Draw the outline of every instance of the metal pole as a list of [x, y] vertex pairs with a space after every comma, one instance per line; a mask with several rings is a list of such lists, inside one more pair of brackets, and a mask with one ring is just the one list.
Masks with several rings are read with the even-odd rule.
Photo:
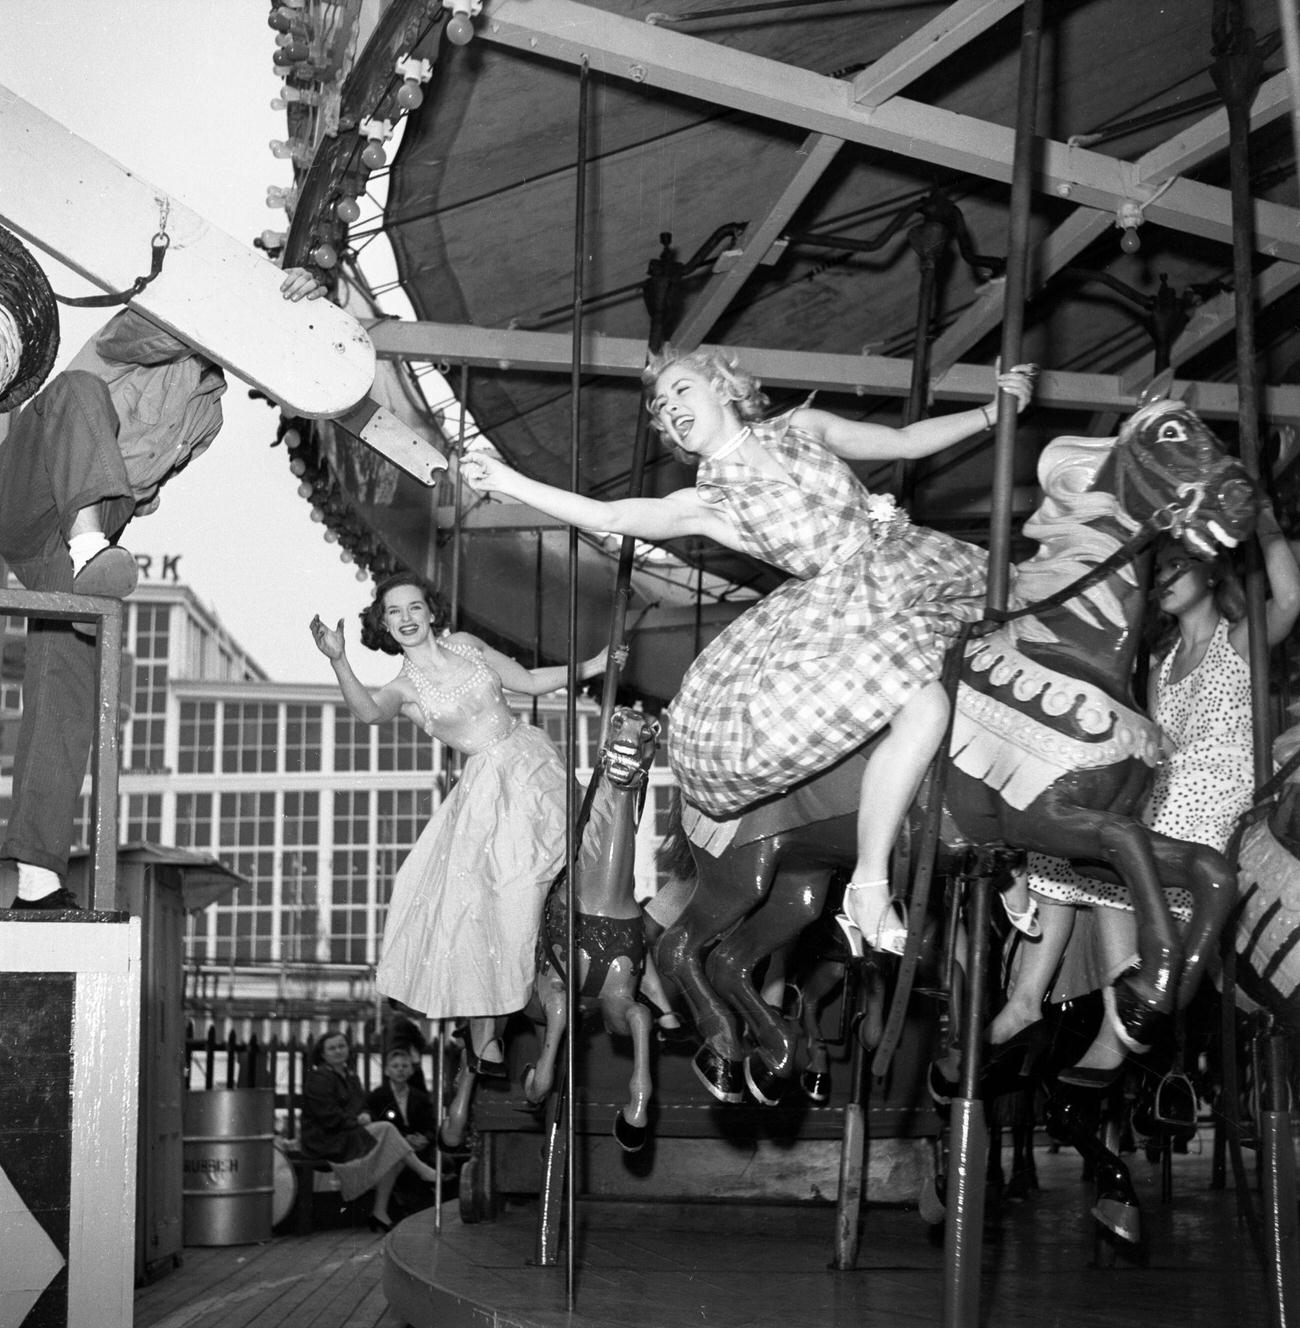
[[1293, 146], [1297, 161], [1300, 161], [1300, 19], [1297, 15], [1296, 0], [1278, 0], [1282, 38], [1292, 105], [1292, 126]]
[[1300, 1245], [1297, 1215], [1297, 1195], [1287, 1073], [1287, 1047], [1285, 1038], [1277, 1034], [1267, 1037], [1264, 1050], [1265, 1092], [1260, 1118], [1263, 1204], [1271, 1321], [1278, 1328], [1291, 1328], [1300, 1312], [1300, 1262], [1294, 1253]]
[[[1262, 78], [1262, 62], [1254, 32], [1246, 23], [1239, 0], [1215, 0], [1212, 23], [1215, 57], [1209, 72], [1224, 100], [1228, 118], [1240, 448], [1242, 462], [1252, 477], [1260, 479], [1258, 370], [1255, 338], [1253, 257], [1255, 230], [1249, 171], [1249, 113]], [[1294, 1150], [1285, 1105], [1285, 1084], [1272, 1083], [1274, 1111], [1262, 1113], [1261, 1161], [1264, 1178], [1266, 1271], [1271, 1322], [1275, 1328], [1291, 1328], [1300, 1313], [1300, 1232], [1297, 1228]], [[1264, 577], [1261, 552], [1257, 540], [1247, 546], [1247, 614], [1253, 721], [1255, 782], [1265, 784], [1272, 770]]]
[[[578, 544], [576, 527], [569, 528], [568, 635], [568, 669], [566, 715], [566, 926], [567, 1004], [566, 1073], [569, 1108], [566, 1119], [566, 1303], [569, 1313], [574, 1312], [575, 1296], [576, 1164], [575, 1150], [576, 1102], [576, 1049], [579, 1029], [575, 931], [576, 908], [576, 849], [574, 830], [577, 809], [575, 802], [577, 666], [577, 586]], [[571, 390], [570, 489], [576, 493], [579, 487], [581, 376], [584, 276], [586, 237], [586, 187], [589, 63], [585, 55], [579, 68], [579, 90], [575, 204]]]
[[[988, 941], [989, 881], [981, 877], [972, 883], [969, 950], [962, 1043], [963, 1059], [961, 1086], [951, 1108], [953, 1146], [948, 1189], [945, 1251], [944, 1328], [976, 1328], [979, 1321], [980, 1258], [987, 1155], [986, 1128], [978, 1095], [982, 1054], [982, 993]], [[1007, 369], [1020, 360], [1028, 277], [1029, 229], [1042, 25], [1043, 0], [1026, 0], [1022, 13], [1018, 98], [1010, 207], [1000, 364]], [[1015, 400], [1000, 392], [998, 402], [986, 604], [990, 610], [1006, 608], [1008, 594], [1012, 497], [1017, 410]]]
[[[621, 668], [613, 657], [623, 643], [627, 613], [631, 597], [631, 579], [636, 543], [635, 537], [626, 536], [621, 542], [608, 639], [609, 657], [602, 697], [599, 740], [604, 741], [615, 704]], [[668, 332], [669, 307], [677, 307], [672, 275], [681, 266], [674, 263], [670, 244], [671, 236], [665, 233], [659, 258], [650, 264], [651, 277], [645, 285], [650, 317], [647, 349], [652, 355], [661, 349]], [[629, 473], [628, 496], [634, 498], [642, 495], [649, 444], [649, 413], [642, 393], [639, 403]], [[656, 267], [664, 279], [655, 281]]]

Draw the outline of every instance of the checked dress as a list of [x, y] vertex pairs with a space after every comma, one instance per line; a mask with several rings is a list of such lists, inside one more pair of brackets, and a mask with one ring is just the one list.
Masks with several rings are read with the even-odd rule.
[[886, 724], [918, 689], [939, 676], [946, 647], [963, 622], [977, 620], [983, 612], [986, 560], [983, 550], [911, 523], [890, 497], [870, 493], [843, 462], [783, 416], [753, 428], [755, 435], [787, 472], [788, 483], [756, 470], [735, 455], [702, 460], [695, 486], [702, 500], [721, 509], [740, 531], [746, 552], [788, 573], [790, 578], [725, 629], [690, 666], [671, 708], [668, 749], [670, 764], [685, 797], [710, 816], [721, 819], [788, 789], [852, 751]]

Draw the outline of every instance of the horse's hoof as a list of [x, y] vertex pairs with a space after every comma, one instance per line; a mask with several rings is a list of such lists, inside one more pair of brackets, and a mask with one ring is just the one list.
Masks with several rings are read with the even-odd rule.
[[1121, 976], [1115, 983], [1103, 990], [1103, 999], [1109, 1024], [1122, 1044], [1137, 1055], [1149, 1052], [1156, 1039], [1169, 1023], [1170, 1017], [1167, 1013], [1155, 1008], [1138, 994], [1125, 976]]
[[918, 1201], [919, 1215], [928, 1226], [942, 1226], [946, 1220], [946, 1187], [943, 1178], [937, 1176], [922, 1185]]
[[740, 1104], [745, 1100], [743, 1068], [739, 1062], [727, 1060], [707, 1046], [701, 1046], [692, 1059], [692, 1068], [697, 1077], [706, 1089], [717, 1099], [727, 1104]]
[[744, 1061], [744, 1075], [745, 1081], [752, 1095], [760, 1104], [770, 1107], [778, 1105], [787, 1081], [770, 1068], [762, 1059], [751, 1054]]
[[804, 1070], [800, 1076], [800, 1088], [808, 1099], [815, 1104], [823, 1105], [830, 1100], [831, 1078], [829, 1072], [823, 1071]]
[[1091, 1215], [1104, 1227], [1119, 1238], [1133, 1244], [1138, 1244], [1141, 1239], [1140, 1209], [1120, 1196], [1108, 1193], [1100, 1196], [1091, 1211]]
[[534, 1064], [530, 1063], [525, 1066], [521, 1082], [521, 1086], [524, 1097], [529, 1106], [534, 1108], [540, 1106], [544, 1101], [547, 1094], [535, 1095], [533, 1089], [536, 1078], [536, 1068]]
[[630, 1124], [621, 1110], [616, 1113], [613, 1128], [613, 1134], [620, 1147], [627, 1153], [635, 1153], [644, 1148], [649, 1136], [649, 1125], [637, 1126]]

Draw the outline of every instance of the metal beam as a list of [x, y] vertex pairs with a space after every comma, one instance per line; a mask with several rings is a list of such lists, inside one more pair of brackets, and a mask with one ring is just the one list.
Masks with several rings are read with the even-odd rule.
[[[377, 354], [382, 358], [458, 363], [506, 371], [514, 369], [568, 374], [573, 364], [571, 335], [386, 319], [368, 325]], [[744, 364], [768, 385], [900, 397], [907, 395], [911, 372], [911, 360], [872, 356], [841, 355], [754, 347], [734, 347]], [[1126, 387], [1120, 375], [1073, 373], [1042, 371], [1036, 387], [1035, 402], [1043, 408], [1129, 411], [1137, 405], [1137, 394]], [[644, 366], [645, 344], [640, 340], [591, 334], [583, 337], [582, 368], [586, 372], [636, 379]], [[988, 400], [995, 384], [991, 365], [955, 364], [933, 378], [932, 389], [935, 400], [967, 403]], [[1237, 392], [1232, 384], [1204, 382], [1196, 384], [1198, 413], [1208, 418], [1236, 418]], [[1278, 423], [1300, 423], [1300, 387], [1273, 387], [1264, 392], [1264, 415]]]
[[1024, 0], [957, 0], [935, 18], [899, 43], [889, 53], [852, 78], [852, 97], [855, 103], [869, 109], [879, 106], [980, 35], [1009, 13], [1020, 7]]
[[[1134, 163], [1134, 177], [1153, 190], [1181, 172], [1192, 169], [1228, 146], [1227, 112], [1220, 108], [1145, 154]], [[1031, 268], [1039, 287], [1115, 224], [1112, 214], [1080, 208], [1040, 245]], [[1002, 291], [1000, 283], [990, 283], [964, 313], [936, 340], [930, 354], [936, 372], [955, 362], [973, 345], [997, 327], [1002, 317]], [[1252, 129], [1257, 129], [1288, 112], [1289, 92], [1284, 75], [1269, 80], [1260, 91], [1250, 113]]]
[[791, 217], [830, 165], [844, 140], [823, 134], [813, 134], [800, 147], [798, 165], [778, 197], [771, 203], [761, 221], [748, 226], [743, 238], [740, 255], [727, 270], [715, 276], [673, 334], [674, 344], [693, 349], [705, 338], [786, 227]]
[[[1011, 129], [897, 96], [874, 108], [854, 104], [851, 83], [626, 18], [570, 0], [490, 0], [484, 10], [483, 38], [537, 56], [588, 66], [603, 73], [955, 170], [1004, 182], [1010, 181], [1013, 138]], [[1178, 177], [1156, 198], [1135, 164], [1044, 138], [1035, 188], [1111, 214], [1124, 202], [1142, 203], [1150, 221], [1228, 244], [1233, 236], [1228, 191]], [[1274, 257], [1300, 261], [1300, 210], [1255, 200], [1257, 247]]]

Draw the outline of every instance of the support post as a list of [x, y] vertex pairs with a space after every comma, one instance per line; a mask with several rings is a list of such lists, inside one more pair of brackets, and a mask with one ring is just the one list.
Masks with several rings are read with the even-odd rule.
[[[978, 1093], [982, 1064], [984, 970], [987, 962], [988, 881], [974, 883], [969, 912], [970, 934], [962, 1040], [963, 1060], [960, 1090], [951, 1107], [952, 1142], [946, 1223], [943, 1328], [975, 1328], [979, 1320], [980, 1260], [987, 1158], [987, 1130]], [[1001, 348], [1001, 365], [1007, 369], [1020, 360], [1025, 305], [1028, 284], [1029, 226], [1043, 9], [1042, 0], [1026, 0], [1022, 12], [1018, 97]], [[1015, 400], [999, 392], [989, 550], [988, 609], [1004, 610], [1008, 598], [1011, 524], [1017, 411]]]

